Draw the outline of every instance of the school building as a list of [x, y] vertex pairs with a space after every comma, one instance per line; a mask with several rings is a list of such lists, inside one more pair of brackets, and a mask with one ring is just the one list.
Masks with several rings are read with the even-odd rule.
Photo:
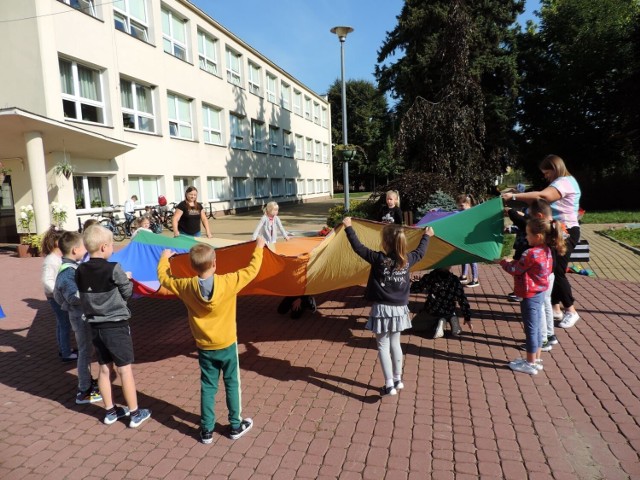
[[285, 202], [332, 195], [330, 103], [186, 0], [3, 0], [0, 4], [0, 161], [6, 170], [1, 187], [0, 242], [17, 241], [20, 207], [32, 205], [36, 216], [31, 232], [44, 232], [51, 223], [50, 203], [66, 205], [69, 215], [65, 228], [76, 229], [79, 219], [110, 205], [120, 205], [136, 194], [139, 206], [154, 205], [161, 194], [170, 202], [183, 200], [186, 187], [196, 185], [200, 201], [221, 211], [238, 211], [262, 205], [271, 200]]

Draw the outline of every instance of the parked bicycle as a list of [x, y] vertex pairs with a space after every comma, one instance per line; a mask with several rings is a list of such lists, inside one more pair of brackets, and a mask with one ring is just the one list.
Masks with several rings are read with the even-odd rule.
[[172, 202], [168, 204], [162, 216], [162, 223], [169, 231], [173, 231], [172, 220], [175, 212], [175, 208], [177, 204], [176, 202]]
[[121, 242], [127, 237], [127, 232], [128, 230], [126, 222], [120, 220], [116, 209], [124, 207], [121, 205], [116, 205], [103, 210], [101, 214], [103, 218], [100, 222], [100, 225], [110, 230], [113, 234], [114, 241]]
[[157, 234], [162, 233], [163, 229], [163, 213], [161, 205], [154, 205], [156, 206], [145, 207], [146, 213], [150, 220], [150, 228], [153, 232]]

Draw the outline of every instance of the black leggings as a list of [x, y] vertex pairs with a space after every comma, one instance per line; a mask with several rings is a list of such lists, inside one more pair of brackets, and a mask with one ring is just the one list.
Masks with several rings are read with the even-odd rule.
[[557, 256], [556, 263], [554, 270], [555, 277], [551, 297], [552, 305], [561, 304], [566, 308], [573, 306], [574, 300], [570, 283], [566, 276], [566, 272], [571, 254], [580, 240], [580, 227], [576, 226], [568, 229], [569, 236], [565, 239], [567, 250], [564, 256]]

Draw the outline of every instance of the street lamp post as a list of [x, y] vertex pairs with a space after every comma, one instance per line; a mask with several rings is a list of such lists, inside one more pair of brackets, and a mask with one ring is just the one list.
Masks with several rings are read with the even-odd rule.
[[[343, 152], [345, 152], [348, 144], [347, 129], [346, 91], [345, 76], [344, 47], [344, 43], [348, 34], [353, 32], [354, 28], [347, 26], [337, 26], [329, 30], [338, 36], [341, 47], [341, 74], [342, 96], [342, 110], [343, 142], [344, 148]], [[344, 207], [345, 213], [349, 212], [349, 175], [348, 166], [350, 157], [346, 155], [343, 155], [343, 171], [344, 195]]]

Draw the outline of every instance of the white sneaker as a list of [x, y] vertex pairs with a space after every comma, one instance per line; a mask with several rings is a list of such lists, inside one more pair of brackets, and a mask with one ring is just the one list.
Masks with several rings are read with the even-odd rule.
[[402, 381], [394, 381], [394, 387], [396, 390], [400, 390], [404, 388], [404, 385]]
[[444, 319], [440, 318], [442, 319], [439, 319], [437, 327], [433, 337], [434, 339], [438, 338], [442, 338], [444, 335]]
[[565, 314], [562, 320], [558, 325], [560, 328], [564, 328], [565, 329], [573, 327], [575, 324], [580, 318], [578, 314], [574, 312], [565, 312]]
[[[521, 365], [528, 362], [523, 358], [518, 358], [513, 360], [509, 363], [510, 368], [512, 368], [517, 365]], [[541, 371], [544, 369], [543, 365], [543, 361], [542, 359], [538, 359], [535, 364], [532, 365], [539, 371]]]
[[539, 371], [537, 367], [533, 364], [529, 364], [529, 363], [525, 361], [520, 363], [514, 364], [510, 364], [510, 368], [514, 371], [519, 372], [526, 373], [530, 375], [536, 375]]

